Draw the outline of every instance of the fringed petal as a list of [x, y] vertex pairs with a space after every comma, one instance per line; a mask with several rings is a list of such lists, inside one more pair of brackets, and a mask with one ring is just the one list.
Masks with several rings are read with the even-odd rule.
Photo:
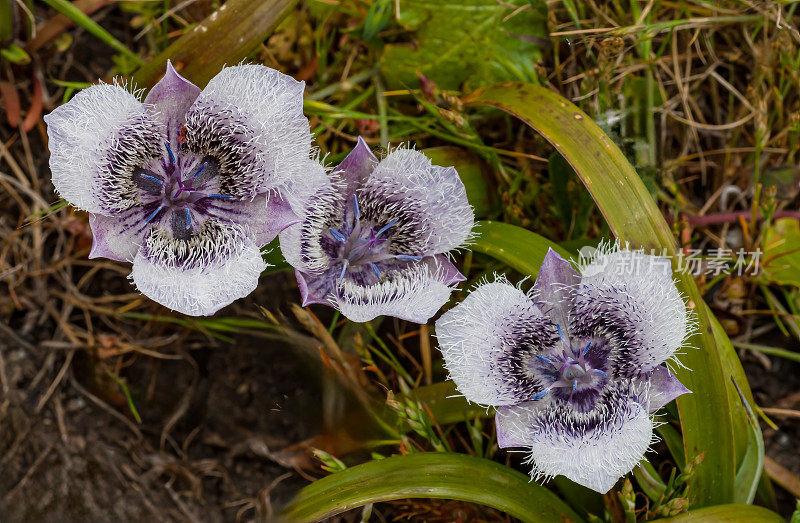
[[612, 251], [597, 258], [582, 271], [582, 278], [576, 298], [574, 319], [579, 328], [595, 332], [603, 332], [615, 346], [610, 357], [617, 374], [628, 377], [636, 377], [648, 372], [673, 356], [682, 345], [691, 328], [685, 304], [672, 279], [669, 260], [632, 251]]
[[135, 95], [120, 85], [100, 83], [79, 92], [68, 102], [44, 117], [49, 138], [50, 162], [53, 183], [60, 196], [76, 207], [89, 212], [110, 215], [123, 211], [139, 203], [139, 191], [133, 179], [134, 169], [161, 155], [162, 145], [157, 122]]
[[341, 222], [345, 203], [344, 183], [338, 175], [328, 175], [319, 163], [311, 161], [306, 170], [308, 177], [301, 182], [292, 182], [282, 191], [283, 197], [297, 215], [300, 221], [282, 231], [280, 235], [280, 246], [285, 259], [288, 263], [301, 272], [318, 274], [327, 270], [331, 263], [330, 257], [324, 250], [323, 246], [326, 240], [326, 232], [329, 227]]
[[359, 322], [369, 321], [380, 315], [392, 316], [409, 321], [422, 324], [426, 323], [449, 299], [452, 288], [446, 282], [447, 270], [439, 265], [433, 257], [416, 262], [409, 262], [406, 269], [389, 272], [376, 283], [363, 286], [346, 276], [337, 287], [334, 306], [340, 310], [342, 314], [352, 321]]
[[601, 493], [607, 493], [619, 478], [630, 472], [643, 457], [653, 440], [653, 424], [645, 407], [638, 403], [625, 391], [625, 387], [607, 390], [593, 410], [587, 413], [580, 413], [560, 402], [554, 401], [545, 408], [524, 412], [522, 407], [503, 414], [510, 419], [504, 421], [504, 426], [516, 425], [510, 433], [516, 435], [510, 441], [517, 445], [528, 436], [523, 446], [530, 448], [529, 462], [532, 466], [532, 477], [540, 478], [562, 475], [577, 483]]
[[467, 200], [465, 188], [454, 168], [434, 166], [425, 155], [415, 150], [399, 148], [390, 153], [375, 167], [368, 181], [358, 195], [363, 220], [379, 224], [397, 221], [388, 237], [397, 253], [422, 256], [444, 253], [464, 245], [469, 239], [474, 222], [474, 213]]
[[237, 299], [247, 296], [256, 288], [259, 276], [266, 267], [258, 247], [237, 227], [207, 219], [201, 229], [185, 240], [175, 239], [167, 229], [157, 227], [151, 231], [134, 259], [131, 277], [140, 292], [168, 308], [193, 316], [210, 315]]
[[241, 65], [225, 68], [209, 82], [186, 114], [185, 135], [185, 148], [195, 154], [213, 156], [219, 163], [220, 191], [235, 198], [250, 199], [292, 180], [303, 180], [304, 168], [311, 152], [311, 136], [308, 122], [302, 110], [304, 84], [273, 69], [259, 65]]
[[445, 361], [445, 365], [458, 389], [468, 400], [479, 404], [496, 406], [511, 405], [531, 399], [545, 388], [543, 380], [530, 372], [529, 359], [544, 348], [556, 342], [558, 337], [555, 327], [523, 292], [503, 280], [480, 286], [458, 305], [441, 316], [436, 323], [436, 335]]

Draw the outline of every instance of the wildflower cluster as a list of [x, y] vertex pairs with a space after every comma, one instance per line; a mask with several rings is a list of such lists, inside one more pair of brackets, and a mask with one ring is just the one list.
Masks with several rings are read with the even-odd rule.
[[465, 279], [444, 255], [467, 241], [475, 218], [456, 170], [434, 166], [422, 153], [399, 147], [379, 162], [362, 139], [337, 170], [329, 173], [313, 156], [309, 124], [302, 111], [303, 83], [260, 64], [225, 68], [202, 90], [178, 74], [168, 62], [166, 74], [142, 102], [122, 85], [101, 83], [84, 90], [47, 116], [53, 182], [61, 197], [89, 213], [94, 242], [90, 256], [133, 262], [131, 278], [141, 292], [169, 308], [191, 315], [208, 315], [253, 291], [265, 266], [260, 249], [281, 233], [280, 246], [288, 262], [295, 266], [304, 304], [323, 303], [337, 308], [354, 321], [366, 321], [384, 313], [424, 324], [448, 299], [453, 285]]
[[[94, 240], [90, 256], [133, 262], [131, 278], [141, 292], [169, 308], [191, 315], [208, 315], [253, 291], [265, 266], [260, 249], [279, 235], [281, 252], [295, 270], [303, 305], [318, 303], [333, 307], [353, 321], [365, 322], [384, 314], [424, 324], [447, 302], [455, 285], [465, 279], [447, 255], [469, 241], [475, 219], [456, 169], [435, 166], [420, 152], [400, 146], [379, 160], [362, 139], [336, 169], [326, 170], [315, 155], [308, 121], [302, 113], [304, 84], [266, 66], [242, 65], [223, 69], [202, 91], [168, 65], [165, 76], [142, 101], [122, 85], [101, 83], [85, 90], [47, 116], [53, 183], [63, 199], [88, 212]], [[615, 248], [599, 250], [578, 269], [551, 250], [545, 259], [532, 292], [526, 294], [503, 279], [482, 285], [436, 322], [437, 335], [449, 374], [469, 401], [495, 407], [498, 445], [527, 448], [535, 476], [563, 475], [603, 493], [638, 463], [653, 439], [652, 413], [687, 390], [664, 365], [683, 343], [692, 325], [673, 281], [670, 263], [664, 258]], [[440, 442], [418, 405], [390, 400], [390, 407], [401, 413], [414, 431]], [[342, 468], [341, 462], [328, 461], [330, 471]]]

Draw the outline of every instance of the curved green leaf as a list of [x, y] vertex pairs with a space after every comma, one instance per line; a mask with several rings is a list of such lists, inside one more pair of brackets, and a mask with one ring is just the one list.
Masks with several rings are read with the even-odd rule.
[[571, 256], [567, 251], [548, 239], [524, 228], [500, 222], [488, 221], [479, 221], [475, 230], [478, 235], [474, 242], [470, 247], [473, 251], [484, 253], [508, 265], [518, 271], [534, 278], [538, 275], [541, 264], [550, 247], [563, 257], [569, 259]]
[[410, 498], [454, 499], [486, 505], [509, 514], [525, 522], [559, 521], [564, 522], [582, 520], [550, 490], [530, 481], [529, 477], [513, 469], [483, 458], [453, 453], [420, 453], [393, 457], [362, 464], [323, 478], [302, 489], [282, 511], [282, 517], [290, 521], [317, 521], [371, 503]]
[[[621, 241], [671, 256], [676, 254], [677, 246], [671, 231], [640, 178], [620, 150], [600, 128], [581, 110], [562, 97], [546, 88], [524, 83], [507, 83], [488, 87], [471, 94], [466, 103], [494, 106], [516, 116], [539, 132], [564, 156], [584, 182], [614, 233]], [[699, 330], [688, 342], [699, 350], [687, 350], [680, 360], [687, 368], [676, 369], [678, 377], [693, 393], [677, 399], [683, 430], [686, 459], [691, 460], [703, 452], [706, 459], [689, 481], [698, 507], [736, 501], [735, 482], [738, 461], [742, 461], [749, 446], [755, 444], [749, 436], [746, 415], [741, 406], [734, 408], [739, 402], [729, 377], [733, 377], [749, 402], [752, 397], [740, 363], [727, 338], [703, 302], [701, 295], [691, 276], [683, 272], [675, 272], [678, 287], [695, 307]]]
[[659, 520], [672, 523], [763, 523], [782, 522], [785, 520], [774, 512], [762, 507], [742, 504], [727, 504], [708, 507], [696, 510], [670, 518]]

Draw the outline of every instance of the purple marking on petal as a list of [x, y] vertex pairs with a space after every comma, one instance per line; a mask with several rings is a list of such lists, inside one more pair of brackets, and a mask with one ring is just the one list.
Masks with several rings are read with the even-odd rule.
[[447, 285], [453, 285], [464, 281], [467, 279], [447, 257], [441, 254], [438, 254], [434, 257], [444, 274], [442, 281]]
[[91, 259], [101, 257], [119, 261], [133, 261], [142, 239], [141, 229], [137, 227], [139, 219], [135, 209], [122, 217], [109, 217], [92, 213], [89, 214], [89, 223], [93, 236], [92, 248], [88, 256]]
[[569, 325], [568, 312], [572, 307], [574, 288], [580, 281], [580, 274], [574, 269], [570, 263], [550, 248], [542, 264], [536, 281], [534, 285], [535, 300], [554, 323], [561, 325]]
[[266, 215], [258, 226], [256, 237], [257, 243], [260, 246], [270, 242], [282, 231], [288, 227], [300, 221], [300, 219], [295, 215], [287, 201], [277, 196], [271, 195], [266, 203]]
[[343, 178], [347, 184], [346, 194], [352, 193], [366, 182], [378, 161], [376, 156], [372, 153], [369, 147], [360, 136], [356, 145], [343, 161], [337, 166], [337, 171], [342, 171]]
[[313, 304], [323, 304], [330, 305], [329, 301], [323, 296], [317, 296], [318, 292], [315, 292], [318, 283], [317, 279], [312, 275], [308, 275], [303, 273], [298, 270], [295, 270], [295, 274], [301, 295], [301, 305], [304, 307]]
[[168, 59], [164, 77], [151, 89], [145, 100], [145, 104], [154, 105], [160, 121], [165, 127], [167, 140], [176, 150], [179, 145], [178, 139], [185, 120], [185, 115], [187, 111], [201, 93], [201, 89], [177, 73]]
[[692, 393], [665, 367], [659, 364], [652, 372], [649, 379], [650, 383], [650, 389], [649, 396], [650, 400], [649, 407], [649, 412], [652, 413], [666, 405], [673, 400], [682, 395], [688, 393]]

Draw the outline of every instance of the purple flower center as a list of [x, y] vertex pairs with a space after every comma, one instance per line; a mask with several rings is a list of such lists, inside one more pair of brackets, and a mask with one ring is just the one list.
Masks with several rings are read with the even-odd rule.
[[147, 212], [144, 223], [155, 225], [168, 222], [176, 239], [188, 239], [193, 229], [198, 226], [213, 207], [213, 200], [232, 198], [228, 195], [218, 194], [218, 168], [215, 160], [209, 157], [202, 158], [192, 154], [175, 154], [167, 142], [165, 145], [167, 154], [163, 158], [150, 162], [146, 168], [136, 169], [133, 174], [133, 180], [142, 191], [141, 196], [142, 203]]
[[561, 327], [556, 325], [562, 346], [560, 354], [556, 350], [547, 355], [536, 354], [539, 370], [538, 374], [551, 383], [532, 398], [537, 401], [552, 392], [572, 400], [574, 395], [589, 392], [599, 389], [607, 379], [607, 375], [592, 358], [587, 357], [594, 343], [590, 341], [584, 345], [580, 344], [574, 345], [563, 333]]
[[343, 264], [338, 282], [341, 282], [348, 271], [361, 271], [365, 267], [369, 267], [379, 282], [381, 278], [381, 271], [378, 265], [390, 260], [411, 261], [420, 261], [423, 257], [400, 254], [390, 254], [389, 249], [389, 244], [387, 236], [399, 219], [394, 219], [376, 230], [377, 225], [362, 222], [357, 196], [353, 194], [353, 218], [350, 226], [345, 225], [341, 230], [329, 228], [328, 233], [341, 245], [335, 262]]

